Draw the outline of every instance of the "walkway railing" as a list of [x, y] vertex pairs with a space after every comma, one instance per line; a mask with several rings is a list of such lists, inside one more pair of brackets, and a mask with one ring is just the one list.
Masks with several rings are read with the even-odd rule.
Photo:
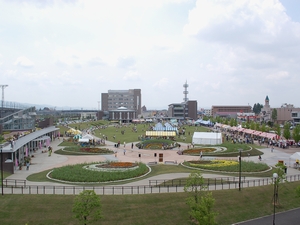
[[[186, 184], [187, 178], [185, 179], [181, 179], [163, 180], [165, 179], [157, 180], [149, 180], [149, 185], [151, 186], [153, 185], [158, 186], [156, 185], [163, 186], [176, 186], [174, 185], [181, 186], [185, 186]], [[215, 184], [213, 185], [224, 183], [234, 183], [239, 182], [239, 178], [237, 177], [222, 177], [218, 178], [205, 178], [205, 182], [207, 186], [211, 185]], [[241, 181], [245, 181], [246, 179], [247, 178], [243, 176], [242, 178], [241, 176]]]
[[26, 180], [8, 179], [4, 179], [3, 182], [4, 187], [9, 187], [13, 186], [15, 187], [19, 187], [21, 186], [26, 187]]
[[[180, 183], [180, 185], [176, 183], [165, 185], [160, 185], [158, 181], [156, 182], [152, 180], [151, 183], [159, 184], [157, 185], [129, 186], [94, 186], [90, 187], [86, 186], [52, 186], [26, 185], [14, 186], [16, 185], [8, 186], [4, 186], [4, 194], [49, 194], [72, 195], [76, 195], [85, 190], [93, 190], [96, 194], [101, 195], [125, 195], [142, 194], [165, 193], [172, 193], [183, 192], [184, 186], [184, 182]], [[215, 182], [210, 181], [205, 184], [209, 190], [237, 189], [239, 185], [239, 181], [235, 180], [227, 180], [223, 178], [215, 181]], [[271, 184], [273, 182], [273, 178], [249, 179], [242, 178], [241, 183], [241, 188], [255, 187], [267, 185]], [[287, 181], [292, 182], [300, 180], [300, 174], [298, 175], [292, 175], [286, 177]]]

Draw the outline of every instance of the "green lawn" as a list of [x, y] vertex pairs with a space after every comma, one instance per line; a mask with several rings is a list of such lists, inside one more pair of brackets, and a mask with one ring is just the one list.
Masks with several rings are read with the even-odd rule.
[[[187, 193], [171, 193], [169, 194], [157, 194], [135, 195], [113, 196], [100, 196], [102, 207], [103, 218], [97, 224], [109, 225], [113, 224], [132, 225], [190, 224], [188, 213], [189, 209], [185, 201]], [[71, 195], [5, 195], [1, 197], [0, 206], [0, 217], [1, 225], [40, 225], [51, 225], [55, 224], [62, 225], [73, 225], [78, 224], [76, 219], [73, 218], [72, 209], [73, 201], [75, 196]], [[216, 200], [215, 204], [214, 211], [218, 212], [217, 221], [217, 225], [227, 225], [246, 220], [267, 215], [272, 215], [273, 211], [272, 199], [273, 185], [259, 187], [242, 189], [242, 191], [232, 190], [213, 191], [213, 196]], [[279, 196], [280, 206], [276, 207], [276, 212], [288, 210], [294, 208], [299, 207], [299, 199], [295, 193], [295, 188], [300, 185], [300, 182], [291, 182], [280, 185]]]
[[[68, 126], [79, 129], [86, 129], [95, 126], [109, 125], [106, 129], [99, 129], [95, 130], [95, 136], [103, 137], [103, 135], [107, 136], [108, 140], [116, 143], [119, 141], [123, 144], [124, 142], [128, 143], [133, 142], [137, 142], [140, 135], [145, 135], [146, 131], [150, 130], [150, 126], [154, 126], [154, 123], [148, 124], [150, 123], [142, 124], [135, 124], [137, 125], [131, 124], [119, 128], [115, 127], [119, 124], [114, 124], [108, 125], [108, 121], [97, 121], [93, 122], [90, 122], [71, 124]], [[182, 137], [177, 137], [175, 141], [187, 143], [192, 143], [192, 136], [195, 131], [200, 132], [208, 131], [209, 129], [206, 127], [200, 126], [202, 127], [187, 126], [183, 126], [186, 131], [185, 139]], [[60, 128], [60, 132], [63, 134], [68, 128], [61, 126], [57, 126]], [[136, 132], [134, 132], [132, 128], [136, 125]], [[124, 130], [124, 135], [120, 132]], [[115, 139], [112, 137], [115, 136]]]
[[[190, 173], [195, 171], [196, 170], [186, 168], [180, 165], [156, 165], [151, 167], [152, 170], [150, 174], [141, 178], [139, 178], [135, 179], [135, 181], [148, 178], [151, 177], [161, 174], [176, 173]], [[27, 180], [37, 182], [43, 182], [47, 181], [50, 182], [52, 181], [47, 178], [46, 177], [47, 173], [51, 171], [52, 170], [46, 170], [48, 171], [43, 171], [39, 173], [29, 175], [27, 178]], [[115, 185], [120, 184], [124, 184], [128, 183], [128, 181], [125, 181], [121, 182], [114, 182], [113, 184]], [[112, 184], [107, 183], [109, 184], [95, 184], [95, 186], [110, 185]], [[91, 184], [87, 185], [90, 186], [90, 185]]]

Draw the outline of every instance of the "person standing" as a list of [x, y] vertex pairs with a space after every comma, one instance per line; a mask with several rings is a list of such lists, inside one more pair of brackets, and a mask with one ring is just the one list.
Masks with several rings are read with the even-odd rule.
[[133, 149], [134, 145], [132, 142], [131, 149]]
[[30, 162], [27, 162], [26, 165], [26, 169], [29, 170]]
[[126, 150], [125, 147], [123, 151], [124, 155], [126, 154]]

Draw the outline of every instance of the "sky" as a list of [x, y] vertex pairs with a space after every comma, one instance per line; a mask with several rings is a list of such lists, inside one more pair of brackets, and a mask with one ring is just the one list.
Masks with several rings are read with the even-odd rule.
[[265, 97], [269, 96], [271, 107], [279, 107], [284, 103], [292, 104], [296, 107], [300, 107], [299, 89], [300, 79], [300, 5], [298, 0], [125, 0], [42, 0], [0, 0], [0, 85], [9, 85], [4, 90], [4, 102], [26, 103], [72, 109], [98, 109], [101, 94], [113, 90], [141, 89], [142, 103], [148, 110], [167, 109], [169, 104], [184, 102], [183, 85], [188, 82], [188, 100], [197, 100], [199, 108], [209, 108], [213, 105], [248, 105], [252, 106], [256, 103], [264, 104]]

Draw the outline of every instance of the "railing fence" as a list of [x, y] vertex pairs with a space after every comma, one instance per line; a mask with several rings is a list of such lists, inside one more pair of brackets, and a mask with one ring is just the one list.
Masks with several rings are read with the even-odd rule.
[[[96, 194], [101, 195], [125, 195], [142, 194], [165, 193], [172, 193], [183, 192], [184, 187], [185, 183], [184, 179], [177, 179], [172, 183], [171, 181], [159, 180], [150, 180], [148, 183], [152, 185], [134, 186], [54, 186], [30, 185], [26, 185], [26, 181], [22, 180], [7, 180], [7, 179], [3, 181], [4, 187], [4, 194], [45, 194], [76, 195], [85, 190], [93, 190]], [[205, 185], [207, 186], [207, 190], [211, 190], [236, 189], [239, 187], [239, 180], [236, 178], [224, 178], [220, 179], [208, 179]], [[243, 177], [241, 180], [241, 188], [254, 187], [268, 185], [273, 183], [273, 178], [247, 179]], [[286, 179], [288, 182], [299, 181], [300, 179], [300, 175], [295, 175], [287, 176]]]

